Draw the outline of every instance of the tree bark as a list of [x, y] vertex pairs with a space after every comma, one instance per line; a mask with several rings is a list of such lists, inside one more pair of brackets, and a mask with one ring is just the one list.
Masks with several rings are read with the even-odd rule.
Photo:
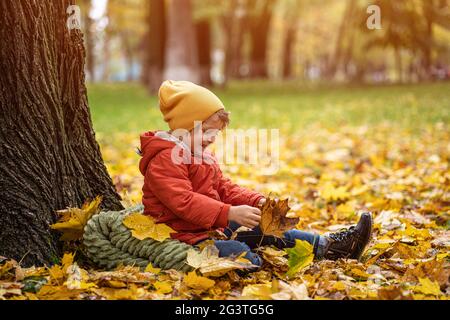
[[88, 198], [103, 195], [102, 209], [122, 210], [119, 196], [116, 192], [102, 159], [99, 146], [95, 139], [86, 93], [84, 69], [85, 54], [82, 34], [78, 29], [69, 30], [66, 24], [68, 16], [66, 11], [71, 2], [67, 0], [50, 1], [30, 0], [2, 0], [0, 4], [0, 41], [2, 45], [0, 49], [0, 111], [0, 255], [22, 261], [25, 266], [48, 264], [56, 259], [61, 253], [58, 234], [50, 230], [49, 225], [56, 221], [55, 210], [81, 206]]

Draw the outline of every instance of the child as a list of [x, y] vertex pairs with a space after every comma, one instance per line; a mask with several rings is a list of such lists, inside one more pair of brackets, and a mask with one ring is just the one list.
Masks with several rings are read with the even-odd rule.
[[259, 245], [273, 245], [279, 248], [293, 247], [296, 239], [305, 240], [312, 244], [316, 259], [360, 258], [370, 238], [372, 223], [371, 213], [362, 214], [358, 224], [346, 230], [323, 236], [294, 229], [285, 232], [283, 238], [272, 236], [263, 236], [258, 225], [261, 218], [261, 212], [259, 208], [266, 201], [263, 195], [239, 186], [223, 176], [218, 164], [212, 153], [203, 150], [214, 141], [216, 134], [229, 124], [229, 114], [217, 96], [207, 89], [187, 81], [175, 81], [167, 80], [161, 86], [159, 92], [160, 109], [170, 128], [168, 132], [163, 131], [147, 132], [141, 135], [141, 150], [140, 171], [144, 175], [143, 196], [144, 213], [153, 217], [177, 231], [170, 237], [194, 245], [209, 238], [207, 232], [216, 229], [223, 232], [228, 238], [241, 226], [249, 227], [250, 231], [239, 232], [235, 240], [213, 240], [221, 256], [238, 255], [246, 251], [245, 257], [257, 266], [262, 266], [262, 260], [257, 254], [251, 251]]

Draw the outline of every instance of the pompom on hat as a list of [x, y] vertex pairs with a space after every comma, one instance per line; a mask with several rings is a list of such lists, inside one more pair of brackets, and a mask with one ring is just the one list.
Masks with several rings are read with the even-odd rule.
[[163, 115], [171, 130], [182, 129], [190, 130], [194, 128], [194, 121], [204, 121], [218, 111], [225, 108], [220, 99], [212, 91], [188, 81], [183, 81], [165, 80], [162, 84], [158, 92], [160, 109]]

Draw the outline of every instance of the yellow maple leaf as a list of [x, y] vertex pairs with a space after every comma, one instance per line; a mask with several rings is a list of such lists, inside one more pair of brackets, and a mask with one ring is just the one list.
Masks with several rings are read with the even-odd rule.
[[173, 290], [172, 286], [167, 282], [156, 281], [153, 285], [156, 289], [158, 294], [159, 293], [162, 294], [166, 294], [172, 292]]
[[424, 294], [427, 295], [433, 295], [437, 296], [442, 294], [439, 284], [437, 281], [431, 281], [430, 279], [426, 278], [419, 278], [420, 286], [416, 286], [412, 288], [415, 292], [419, 292]]
[[245, 286], [243, 290], [242, 291], [242, 298], [258, 298], [264, 300], [271, 300], [271, 294], [275, 293], [272, 287], [272, 283], [266, 283], [262, 284], [257, 284], [249, 285]]
[[60, 216], [58, 222], [50, 226], [52, 229], [57, 230], [63, 233], [60, 240], [65, 241], [77, 240], [82, 238], [84, 230], [84, 228], [91, 217], [99, 212], [99, 207], [102, 200], [102, 196], [98, 196], [92, 201], [88, 201], [83, 204], [82, 208], [70, 208], [63, 210], [56, 211]]
[[274, 249], [274, 248], [267, 246], [265, 246], [258, 249], [258, 252], [260, 252], [265, 261], [274, 266], [280, 268], [284, 268], [287, 264], [287, 257], [286, 259], [287, 252], [283, 250]]
[[75, 253], [65, 253], [61, 261], [61, 264], [59, 265], [56, 264], [49, 268], [47, 268], [49, 274], [51, 279], [55, 280], [58, 285], [61, 285], [63, 280], [66, 278], [67, 274], [66, 274], [69, 267], [73, 264]]
[[344, 282], [340, 281], [337, 281], [334, 283], [332, 288], [339, 291], [344, 291], [346, 288], [346, 286]]
[[291, 209], [288, 204], [288, 199], [278, 200], [267, 197], [266, 202], [262, 205], [261, 210], [261, 220], [259, 226], [263, 234], [268, 235], [272, 235], [282, 237], [284, 232], [291, 229], [295, 228], [299, 221], [299, 218], [293, 218], [287, 217], [287, 214]]
[[159, 223], [155, 223], [153, 217], [137, 213], [128, 216], [123, 220], [123, 224], [132, 231], [132, 236], [140, 240], [150, 238], [160, 242], [170, 237], [170, 233], [175, 233], [176, 231], [164, 224]]
[[73, 264], [75, 253], [64, 253], [63, 257], [61, 261], [62, 268], [63, 272], [66, 272], [68, 267]]
[[36, 295], [40, 300], [65, 300], [78, 299], [80, 294], [83, 290], [75, 289], [69, 289], [65, 286], [54, 286], [46, 284], [46, 285], [42, 286], [41, 288]]
[[87, 271], [86, 271], [81, 268], [75, 263], [73, 264], [67, 268], [67, 272], [68, 276], [66, 282], [64, 282], [64, 284], [67, 288], [71, 290], [76, 289], [86, 289], [94, 287], [97, 287], [95, 283], [88, 283], [89, 277]]
[[347, 191], [347, 187], [344, 186], [340, 187], [334, 187], [332, 183], [328, 182], [320, 189], [320, 195], [324, 200], [329, 201], [345, 200], [349, 198], [351, 194]]
[[215, 281], [202, 276], [197, 275], [195, 270], [190, 272], [183, 278], [183, 283], [185, 284], [189, 287], [198, 290], [207, 290], [215, 285]]
[[352, 270], [351, 268], [351, 272], [356, 276], [364, 279], [370, 278], [371, 275], [364, 271], [357, 268], [353, 268]]
[[130, 284], [129, 289], [101, 288], [96, 288], [92, 289], [93, 292], [100, 296], [104, 297], [109, 300], [136, 300], [140, 298], [145, 295], [145, 290], [136, 286], [135, 284]]
[[48, 269], [49, 274], [51, 279], [55, 279], [58, 284], [62, 284], [63, 283], [59, 281], [65, 277], [65, 273], [60, 265], [53, 265], [52, 267]]
[[150, 262], [145, 269], [145, 272], [149, 272], [151, 273], [158, 274], [161, 270], [161, 268], [157, 268], [153, 267], [153, 266]]
[[430, 233], [427, 229], [418, 229], [409, 224], [407, 224], [407, 226], [405, 230], [400, 233], [401, 234], [414, 238], [414, 239], [425, 240], [432, 238], [431, 234]]
[[349, 202], [343, 203], [337, 206], [336, 209], [336, 213], [340, 215], [340, 216], [342, 215], [346, 217], [350, 217], [354, 215], [355, 215], [355, 202]]
[[450, 253], [448, 252], [444, 252], [446, 253], [440, 253], [436, 255], [437, 262], [438, 261], [440, 261], [444, 259], [448, 256], [450, 255]]

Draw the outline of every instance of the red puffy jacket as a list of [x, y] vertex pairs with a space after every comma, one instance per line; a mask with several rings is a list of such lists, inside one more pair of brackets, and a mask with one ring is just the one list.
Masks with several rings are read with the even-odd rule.
[[[143, 196], [144, 214], [153, 216], [158, 222], [167, 224], [178, 233], [171, 233], [171, 237], [187, 243], [193, 244], [208, 237], [207, 231], [216, 229], [223, 231], [228, 224], [228, 213], [231, 205], [245, 205], [256, 206], [263, 195], [239, 186], [223, 176], [217, 161], [213, 156], [214, 161], [211, 165], [203, 162], [197, 165], [194, 161], [194, 156], [190, 155], [192, 164], [176, 164], [171, 160], [172, 150], [175, 146], [174, 142], [155, 136], [155, 132], [146, 132], [140, 135], [142, 157], [139, 164], [140, 171], [144, 175]], [[204, 151], [208, 155], [213, 155], [207, 151]]]

